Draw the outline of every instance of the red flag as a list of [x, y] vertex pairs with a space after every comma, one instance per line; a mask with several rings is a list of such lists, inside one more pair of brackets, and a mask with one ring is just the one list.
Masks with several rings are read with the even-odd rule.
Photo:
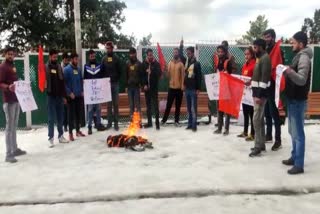
[[215, 70], [217, 70], [218, 65], [219, 61], [219, 57], [218, 57], [217, 53], [214, 53], [213, 59], [214, 65]]
[[164, 56], [162, 52], [162, 50], [158, 42], [157, 44], [157, 49], [159, 58], [160, 68], [161, 66], [161, 71], [164, 71], [166, 66], [166, 62]]
[[[272, 72], [271, 76], [274, 81], [276, 80], [276, 68], [279, 64], [283, 64], [284, 63], [282, 59], [281, 48], [280, 46], [282, 42], [280, 39], [275, 45], [269, 55], [270, 55], [271, 62], [272, 66]], [[285, 79], [286, 78], [282, 77], [280, 85], [280, 91], [283, 91], [285, 87]]]
[[39, 45], [38, 60], [38, 86], [40, 91], [43, 92], [44, 92], [45, 87], [46, 77], [45, 67], [43, 55], [43, 49], [41, 45]]
[[245, 85], [244, 85], [243, 81], [226, 73], [222, 72], [220, 72], [220, 77], [219, 98], [219, 111], [221, 111], [237, 118], [239, 117], [240, 107], [242, 99], [242, 97]]

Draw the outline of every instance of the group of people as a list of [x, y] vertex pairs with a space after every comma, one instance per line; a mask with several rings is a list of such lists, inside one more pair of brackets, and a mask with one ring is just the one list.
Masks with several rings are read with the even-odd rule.
[[[112, 101], [107, 104], [108, 116], [108, 123], [106, 127], [101, 122], [101, 110], [99, 104], [87, 105], [88, 119], [88, 135], [92, 134], [93, 120], [95, 128], [99, 131], [109, 130], [113, 126], [115, 130], [119, 131], [119, 82], [122, 75], [120, 61], [113, 52], [114, 46], [112, 42], [106, 42], [107, 53], [100, 63], [97, 62], [95, 52], [91, 49], [88, 54], [89, 60], [82, 71], [78, 65], [78, 56], [75, 52], [70, 56], [64, 54], [62, 63], [58, 64], [58, 52], [50, 49], [48, 62], [46, 66], [46, 88], [48, 104], [48, 134], [50, 147], [54, 147], [54, 125], [56, 120], [59, 143], [67, 143], [75, 140], [72, 130], [76, 129], [76, 137], [85, 137], [84, 133], [80, 131], [83, 103], [83, 79], [89, 79], [110, 78]], [[164, 72], [161, 71], [159, 62], [155, 59], [152, 49], [147, 49], [145, 61], [140, 62], [137, 57], [137, 52], [135, 48], [130, 48], [129, 53], [130, 58], [126, 64], [126, 91], [128, 95], [130, 111], [130, 117], [137, 111], [141, 114], [140, 93], [144, 91], [147, 109], [147, 123], [143, 125], [146, 129], [153, 126], [152, 115], [154, 113], [156, 129], [160, 130], [160, 124], [165, 125], [168, 119], [173, 102], [175, 102], [175, 109], [174, 124], [180, 127], [180, 110], [184, 92], [186, 98], [188, 114], [188, 121], [187, 130], [197, 131], [197, 96], [200, 91], [202, 76], [200, 62], [196, 60], [194, 47], [188, 47], [186, 58], [183, 52], [183, 41], [181, 41], [180, 48], [173, 49], [173, 58], [168, 64]], [[263, 39], [254, 40], [253, 47], [247, 47], [244, 53], [246, 61], [242, 69], [242, 75], [250, 77], [251, 81], [243, 83], [252, 87], [254, 106], [243, 104], [244, 124], [244, 130], [238, 137], [244, 138], [248, 141], [254, 141], [255, 145], [249, 155], [251, 157], [259, 156], [261, 152], [266, 150], [265, 143], [272, 140], [272, 126], [275, 125], [275, 142], [271, 149], [275, 151], [281, 148], [281, 125], [278, 108], [275, 102], [275, 70], [270, 55], [275, 45], [276, 34], [272, 28], [263, 33]], [[292, 150], [291, 157], [282, 164], [293, 166], [287, 173], [292, 174], [304, 173], [304, 150], [305, 146], [304, 123], [304, 113], [310, 82], [312, 50], [307, 47], [308, 39], [306, 33], [298, 32], [292, 37], [293, 51], [297, 53], [289, 67], [285, 70], [286, 86], [285, 91], [289, 125], [289, 132], [292, 137]], [[15, 93], [14, 83], [18, 78], [13, 62], [15, 53], [13, 48], [7, 48], [5, 52], [5, 60], [0, 67], [0, 85], [3, 95], [3, 108], [6, 115], [6, 142], [7, 148], [6, 161], [12, 163], [17, 161], [14, 157], [27, 154], [16, 146], [16, 131], [19, 115], [19, 105]], [[228, 42], [224, 41], [217, 49], [214, 58], [215, 72], [237, 73], [237, 66], [234, 58], [229, 52]], [[169, 86], [166, 107], [163, 118], [160, 123], [159, 114], [158, 87], [160, 78], [164, 74], [169, 78]], [[216, 134], [221, 134], [224, 125], [224, 135], [229, 135], [230, 115], [218, 110], [218, 119]], [[64, 131], [69, 131], [69, 140], [63, 137]], [[249, 133], [249, 122], [251, 122], [251, 128]], [[265, 120], [267, 125], [265, 130]]]

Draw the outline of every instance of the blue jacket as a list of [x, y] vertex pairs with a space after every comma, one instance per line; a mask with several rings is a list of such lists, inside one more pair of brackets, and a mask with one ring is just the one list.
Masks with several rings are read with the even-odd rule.
[[74, 67], [74, 66], [70, 64], [64, 68], [64, 76], [66, 88], [66, 90], [68, 97], [72, 92], [77, 97], [81, 97], [81, 95], [83, 91], [82, 76], [81, 71], [79, 67]]
[[89, 63], [91, 62], [87, 63], [84, 67], [84, 74], [83, 79], [99, 79], [104, 77], [102, 71], [101, 73], [100, 64], [96, 63]]

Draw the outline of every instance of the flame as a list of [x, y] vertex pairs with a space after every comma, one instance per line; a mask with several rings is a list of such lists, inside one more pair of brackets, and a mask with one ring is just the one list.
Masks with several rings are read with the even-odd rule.
[[128, 129], [123, 133], [129, 137], [136, 135], [140, 129], [140, 125], [141, 121], [140, 113], [138, 112], [134, 112], [131, 122], [128, 128]]

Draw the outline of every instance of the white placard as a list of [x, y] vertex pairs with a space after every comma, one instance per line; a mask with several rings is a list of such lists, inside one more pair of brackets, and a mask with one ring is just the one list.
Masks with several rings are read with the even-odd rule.
[[205, 80], [207, 92], [210, 101], [211, 100], [219, 100], [219, 92], [220, 78], [220, 74], [218, 73], [215, 73], [211, 74], [205, 75]]
[[[245, 84], [245, 86], [242, 97], [242, 103], [247, 105], [254, 106], [254, 103], [252, 94], [252, 90], [251, 86], [246, 86]], [[251, 78], [246, 76], [232, 74], [232, 76], [233, 76], [243, 81], [243, 82], [247, 82], [251, 80]]]
[[112, 101], [111, 90], [110, 78], [103, 78], [101, 79], [92, 79], [84, 80], [84, 101], [86, 105], [91, 104], [97, 104], [104, 103]]
[[14, 82], [15, 86], [15, 93], [17, 97], [19, 103], [22, 110], [22, 112], [27, 112], [35, 110], [39, 109], [38, 108], [33, 95], [30, 82], [26, 81], [16, 81]]
[[275, 94], [275, 101], [277, 108], [279, 107], [280, 95], [280, 89], [281, 81], [283, 74], [283, 73], [287, 68], [288, 67], [281, 64], [277, 66], [276, 71], [276, 81], [275, 85], [276, 83], [275, 91], [276, 89]]

